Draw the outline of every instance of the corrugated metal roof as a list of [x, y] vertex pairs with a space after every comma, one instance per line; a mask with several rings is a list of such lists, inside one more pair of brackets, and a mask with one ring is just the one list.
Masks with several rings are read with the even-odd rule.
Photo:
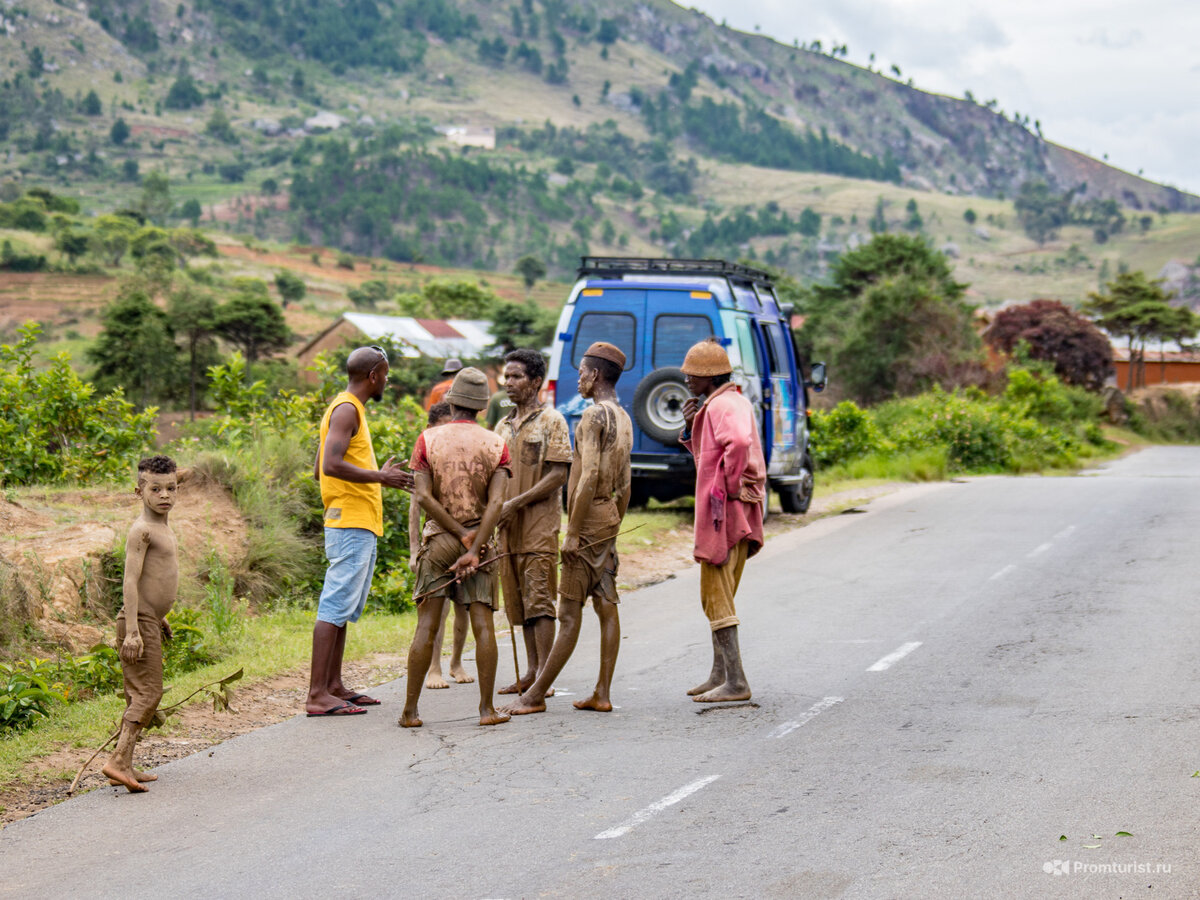
[[487, 320], [421, 320], [411, 317], [399, 317], [360, 313], [344, 313], [343, 317], [370, 339], [375, 340], [387, 337], [412, 349], [404, 354], [411, 358], [419, 356], [441, 359], [450, 357], [471, 358], [483, 356], [496, 343], [490, 332], [492, 323]]

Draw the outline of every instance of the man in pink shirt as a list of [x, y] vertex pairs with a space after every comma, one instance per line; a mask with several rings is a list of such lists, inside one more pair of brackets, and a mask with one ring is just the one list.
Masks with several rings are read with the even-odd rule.
[[752, 405], [730, 381], [732, 369], [726, 350], [712, 337], [691, 347], [682, 365], [692, 397], [684, 403], [685, 428], [679, 440], [695, 457], [696, 473], [694, 558], [701, 564], [701, 603], [711, 627], [714, 659], [709, 679], [688, 691], [696, 702], [744, 701], [752, 696], [741, 662], [734, 599], [747, 557], [753, 556], [763, 545], [763, 508], [766, 468]]

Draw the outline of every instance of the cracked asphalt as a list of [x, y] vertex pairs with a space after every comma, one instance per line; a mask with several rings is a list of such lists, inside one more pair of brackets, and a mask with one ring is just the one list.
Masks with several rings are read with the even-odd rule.
[[[1075, 478], [982, 479], [912, 488], [769, 541], [747, 567], [739, 597], [741, 641], [754, 701], [718, 709], [694, 704], [683, 692], [706, 675], [711, 650], [694, 571], [622, 598], [623, 639], [609, 715], [574, 711], [569, 703], [590, 691], [597, 663], [597, 627], [592, 613], [547, 712], [493, 728], [478, 728], [475, 684], [422, 694], [422, 730], [398, 729], [402, 681], [371, 691], [385, 701], [365, 716], [336, 720], [295, 718], [162, 767], [147, 796], [104, 788], [41, 812], [0, 832], [0, 897], [849, 897], [1195, 897], [1200, 878], [1195, 849], [1200, 767], [1195, 535], [1200, 528], [1200, 448], [1154, 448]], [[502, 674], [512, 656], [501, 643]]]

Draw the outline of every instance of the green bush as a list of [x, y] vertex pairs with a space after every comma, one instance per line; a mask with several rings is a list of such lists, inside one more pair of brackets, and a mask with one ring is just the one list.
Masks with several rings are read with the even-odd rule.
[[119, 390], [100, 397], [92, 385], [82, 381], [70, 366], [68, 354], [60, 353], [43, 372], [35, 370], [34, 351], [41, 328], [37, 323], [28, 323], [21, 327], [17, 344], [0, 345], [0, 444], [5, 450], [0, 456], [0, 484], [19, 484], [71, 482], [86, 483], [112, 478], [126, 472], [140, 453], [152, 444], [156, 408], [137, 413]]
[[214, 662], [220, 657], [217, 651], [201, 627], [202, 612], [196, 609], [176, 606], [166, 617], [172, 631], [172, 637], [163, 643], [164, 665], [164, 676], [184, 674]]
[[847, 462], [884, 449], [884, 442], [870, 412], [860, 408], [852, 401], [847, 400], [828, 411], [815, 410], [811, 416], [812, 436], [812, 455], [817, 466], [822, 468]]
[[45, 676], [37, 671], [25, 667], [9, 665], [0, 663], [0, 734], [21, 730], [30, 726], [40, 717], [47, 717], [51, 706], [59, 697], [52, 692]]

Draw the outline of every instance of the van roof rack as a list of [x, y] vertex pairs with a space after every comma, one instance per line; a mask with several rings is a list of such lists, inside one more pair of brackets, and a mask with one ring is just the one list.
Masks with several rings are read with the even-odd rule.
[[579, 277], [592, 276], [619, 276], [630, 273], [693, 275], [721, 275], [763, 284], [769, 286], [773, 284], [773, 277], [766, 272], [747, 266], [716, 259], [687, 259], [583, 256], [578, 271]]

